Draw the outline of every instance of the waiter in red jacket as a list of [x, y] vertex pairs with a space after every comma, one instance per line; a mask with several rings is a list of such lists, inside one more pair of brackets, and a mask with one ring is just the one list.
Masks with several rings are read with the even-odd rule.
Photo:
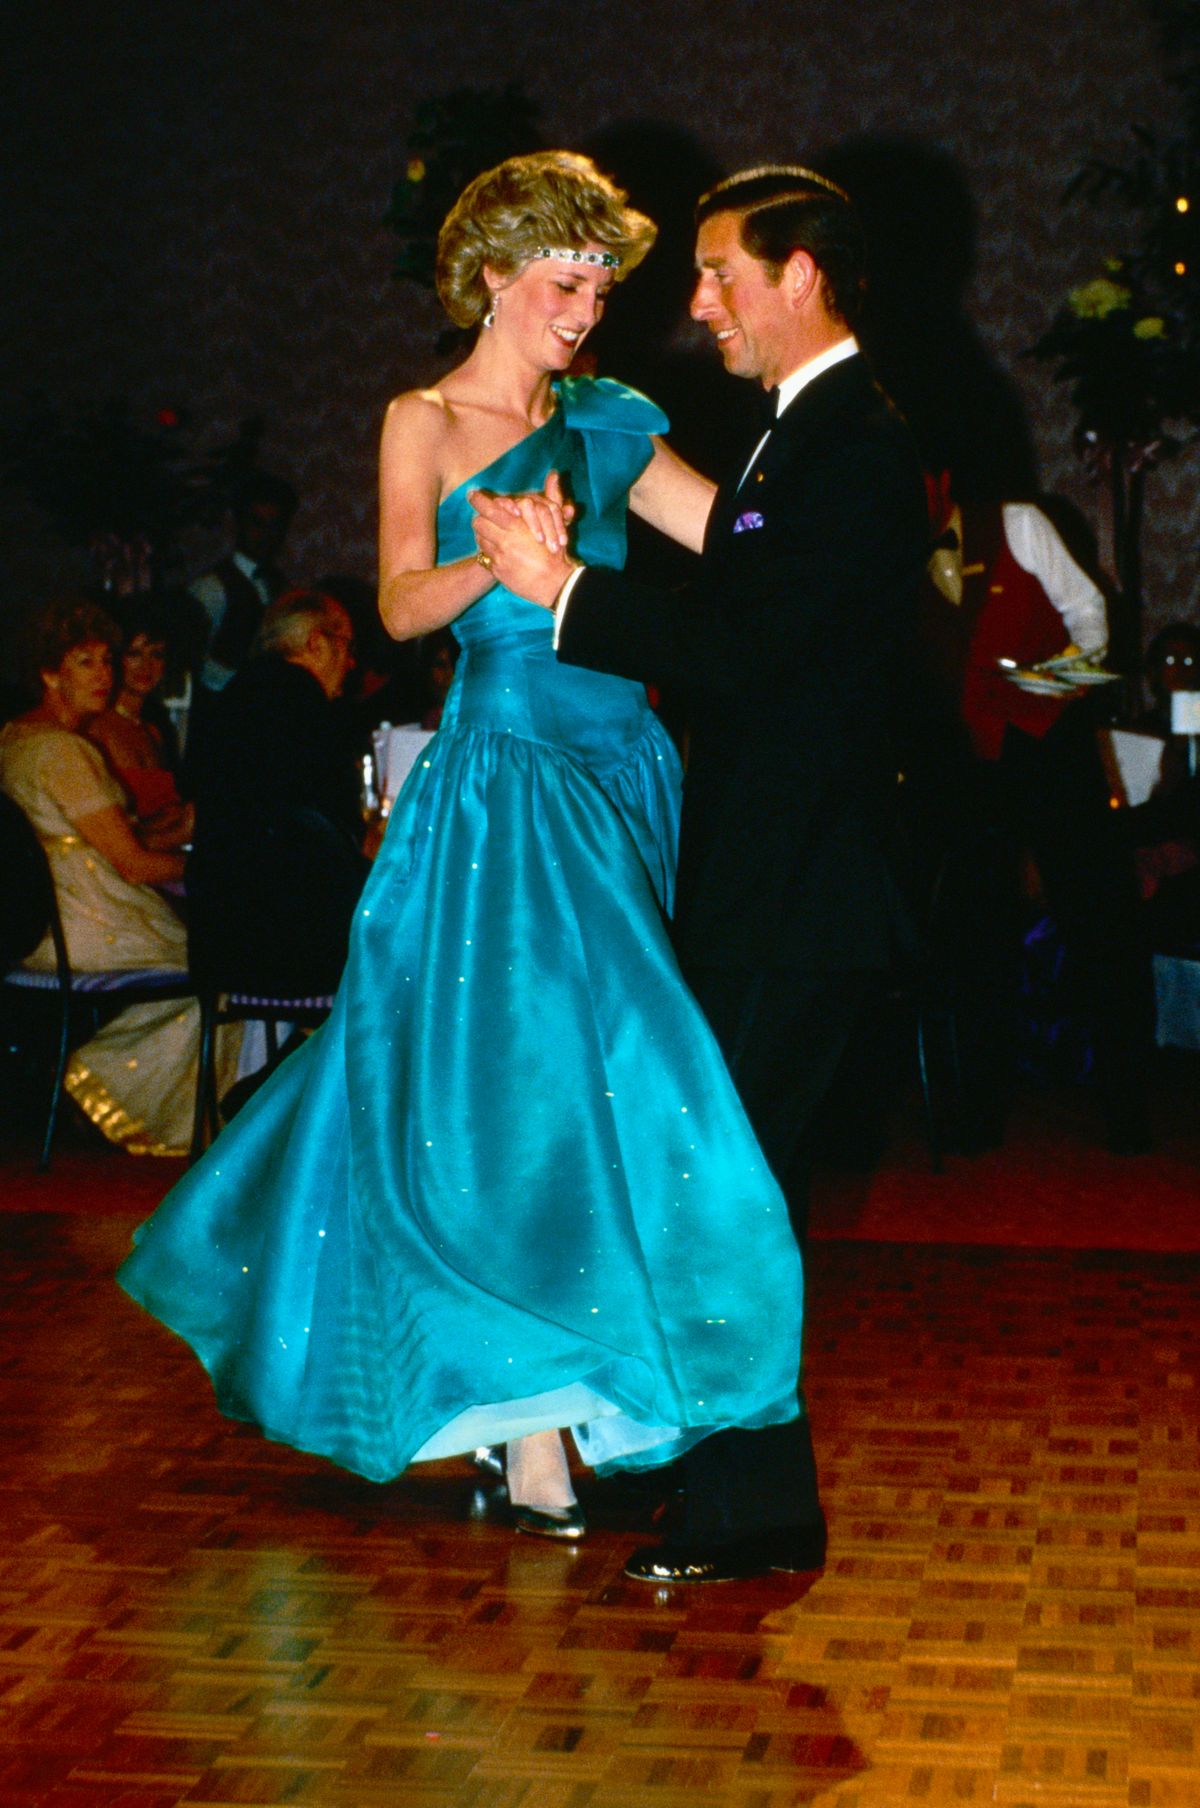
[[1029, 503], [957, 504], [948, 473], [930, 484], [934, 525], [941, 533], [930, 564], [922, 611], [923, 636], [930, 659], [969, 737], [985, 819], [1010, 854], [1027, 848], [1036, 863], [1044, 895], [1063, 940], [1075, 989], [1075, 1007], [1090, 1036], [1097, 1097], [1109, 1147], [1119, 1153], [1139, 1153], [1149, 1146], [1145, 1075], [1152, 1042], [1153, 998], [1148, 955], [1140, 941], [1134, 868], [1110, 803], [1109, 789], [1084, 691], [1042, 691], [1028, 670], [1073, 648], [1097, 662], [1108, 649], [1104, 595], [1071, 556], [1046, 514]]

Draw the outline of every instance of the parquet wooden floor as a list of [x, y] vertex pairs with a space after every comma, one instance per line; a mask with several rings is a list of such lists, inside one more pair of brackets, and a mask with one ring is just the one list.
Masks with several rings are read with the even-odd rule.
[[372, 1487], [219, 1419], [193, 1359], [110, 1284], [131, 1221], [31, 1214], [0, 1219], [6, 1251], [0, 1346], [0, 1803], [9, 1808], [233, 1808], [247, 1804], [337, 1808], [896, 1808], [900, 1804], [1176, 1808], [1200, 1803], [1200, 1485], [1197, 1386], [1200, 1261], [1184, 1256], [818, 1243], [810, 1259], [810, 1394], [831, 1530], [830, 1567], [815, 1584], [780, 1578], [703, 1590], [648, 1590], [622, 1580], [623, 1555], [644, 1537], [637, 1501], [602, 1486], [585, 1489], [595, 1531], [576, 1551], [514, 1537], [492, 1516], [463, 1463], [440, 1464], [386, 1488]]

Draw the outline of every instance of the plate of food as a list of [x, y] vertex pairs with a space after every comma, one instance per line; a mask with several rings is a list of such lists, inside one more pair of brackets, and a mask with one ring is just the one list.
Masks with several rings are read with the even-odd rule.
[[1029, 694], [1068, 697], [1076, 693], [1079, 687], [1069, 680], [1030, 668], [1007, 666], [1004, 674], [1016, 687]]
[[1066, 695], [1088, 686], [1109, 684], [1118, 681], [1120, 675], [1104, 670], [1096, 660], [1074, 647], [1068, 647], [1063, 653], [1030, 666], [1022, 666], [1010, 658], [999, 658], [996, 662], [1007, 678], [1021, 689], [1032, 694]]
[[1069, 680], [1072, 685], [1080, 686], [1103, 685], [1119, 681], [1120, 674], [1107, 671], [1100, 667], [1082, 660], [1077, 664], [1054, 666], [1049, 675], [1058, 675]]
[[1032, 669], [1040, 673], [1046, 673], [1067, 678], [1074, 684], [1090, 685], [1116, 682], [1120, 675], [1106, 670], [1101, 663], [1102, 655], [1089, 655], [1071, 643], [1063, 652], [1036, 664]]

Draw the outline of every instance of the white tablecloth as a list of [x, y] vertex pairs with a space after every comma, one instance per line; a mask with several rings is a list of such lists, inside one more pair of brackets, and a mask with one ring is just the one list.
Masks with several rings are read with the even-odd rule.
[[396, 726], [384, 725], [373, 734], [375, 762], [381, 798], [390, 807], [399, 793], [405, 779], [423, 753], [432, 737], [433, 731], [422, 729], [416, 723]]

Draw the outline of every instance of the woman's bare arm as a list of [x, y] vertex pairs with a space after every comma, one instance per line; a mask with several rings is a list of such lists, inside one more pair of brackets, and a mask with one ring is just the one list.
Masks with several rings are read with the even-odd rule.
[[435, 392], [411, 392], [395, 399], [388, 408], [382, 433], [380, 463], [379, 613], [387, 632], [397, 640], [409, 639], [449, 624], [495, 583], [473, 556], [437, 567], [436, 516], [441, 490], [441, 468], [446, 429], [445, 406]]
[[130, 884], [162, 884], [183, 878], [185, 857], [180, 853], [150, 851], [141, 844], [124, 809], [117, 803], [76, 819], [74, 826], [82, 837]]
[[654, 457], [630, 492], [630, 507], [638, 516], [694, 552], [700, 552], [716, 486], [691, 467], [658, 438], [654, 437]]

